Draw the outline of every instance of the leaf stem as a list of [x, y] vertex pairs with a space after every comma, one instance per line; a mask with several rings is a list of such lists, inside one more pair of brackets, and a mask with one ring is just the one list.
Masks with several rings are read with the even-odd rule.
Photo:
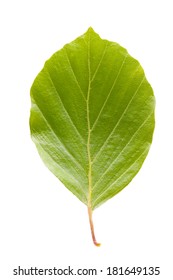
[[92, 211], [91, 207], [88, 207], [89, 222], [90, 224], [91, 233], [93, 242], [95, 246], [99, 247], [101, 244], [96, 241], [95, 233], [94, 232], [94, 227], [92, 217]]

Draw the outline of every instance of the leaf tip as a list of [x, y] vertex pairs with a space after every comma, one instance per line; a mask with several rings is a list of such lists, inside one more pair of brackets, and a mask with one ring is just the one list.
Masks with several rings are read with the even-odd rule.
[[87, 31], [87, 32], [92, 33], [90, 32], [95, 33], [94, 29], [90, 26]]

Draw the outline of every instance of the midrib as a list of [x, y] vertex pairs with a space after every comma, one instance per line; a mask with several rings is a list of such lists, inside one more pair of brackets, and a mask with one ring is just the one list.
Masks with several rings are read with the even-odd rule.
[[88, 88], [86, 104], [87, 106], [87, 118], [88, 134], [87, 145], [88, 163], [88, 210], [89, 220], [92, 238], [93, 242], [96, 246], [100, 246], [100, 243], [97, 242], [95, 237], [94, 228], [92, 217], [92, 202], [91, 204], [92, 198], [92, 168], [91, 153], [90, 149], [91, 133], [90, 117], [89, 106], [90, 97], [91, 85], [92, 79], [91, 81], [91, 77], [90, 58], [90, 34], [91, 30], [89, 28], [88, 46]]
[[89, 98], [87, 101], [87, 116], [88, 132], [87, 146], [88, 160], [88, 207], [91, 207], [91, 197], [92, 181], [91, 164], [91, 160], [90, 145], [90, 141], [91, 133], [90, 126], [89, 109]]
[[90, 146], [91, 132], [90, 122], [89, 107], [90, 94], [91, 84], [91, 78], [90, 61], [90, 33], [89, 31], [88, 46], [88, 75], [89, 79], [88, 86], [87, 101], [86, 99], [87, 107], [87, 118], [88, 134], [87, 145], [88, 163], [88, 207], [91, 208], [92, 208], [91, 202], [92, 186], [92, 175], [91, 158]]

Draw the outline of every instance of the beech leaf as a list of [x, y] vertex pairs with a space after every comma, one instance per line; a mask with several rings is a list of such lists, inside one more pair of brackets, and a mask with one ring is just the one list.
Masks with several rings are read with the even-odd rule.
[[129, 55], [126, 49], [114, 42], [102, 39], [90, 27], [87, 32], [55, 53], [45, 64], [43, 68], [34, 81], [31, 90], [31, 101], [30, 128], [32, 138], [43, 161], [55, 176], [77, 197], [87, 206], [92, 236], [94, 244], [99, 246], [95, 238], [92, 217], [92, 211], [103, 203], [114, 196], [126, 187], [140, 169], [148, 153], [151, 144], [154, 127], [154, 113], [155, 101], [152, 89], [146, 78], [143, 70], [138, 61]]

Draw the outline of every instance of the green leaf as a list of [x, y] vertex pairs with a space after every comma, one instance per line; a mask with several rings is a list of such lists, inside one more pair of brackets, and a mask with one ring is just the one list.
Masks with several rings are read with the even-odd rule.
[[94, 243], [98, 245], [95, 240], [92, 219], [92, 210], [99, 206], [122, 190], [133, 178], [139, 170], [148, 153], [151, 144], [154, 127], [154, 107], [155, 101], [152, 88], [146, 79], [144, 72], [138, 61], [130, 56], [126, 50], [116, 43], [101, 39], [90, 27], [86, 33], [58, 51], [45, 63], [44, 67], [36, 78], [31, 88], [31, 97], [32, 103], [30, 119], [30, 126], [32, 138], [42, 159], [49, 169], [62, 181], [64, 185], [88, 207], [90, 222]]

